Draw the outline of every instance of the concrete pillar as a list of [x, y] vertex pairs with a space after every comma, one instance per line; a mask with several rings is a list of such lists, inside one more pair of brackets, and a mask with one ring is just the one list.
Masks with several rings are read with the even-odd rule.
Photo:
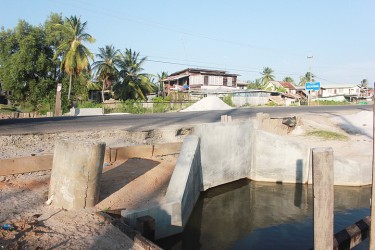
[[76, 209], [88, 207], [91, 207], [97, 204], [99, 200], [100, 182], [103, 167], [103, 163], [105, 151], [105, 143], [98, 143], [86, 142], [63, 139], [58, 139], [55, 144], [54, 154], [49, 193], [49, 198], [54, 206], [67, 209]]

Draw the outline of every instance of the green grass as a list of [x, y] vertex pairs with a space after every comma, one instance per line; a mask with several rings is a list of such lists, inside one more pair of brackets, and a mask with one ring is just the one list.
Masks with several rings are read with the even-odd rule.
[[327, 140], [342, 140], [342, 141], [350, 139], [348, 137], [348, 136], [334, 132], [330, 131], [320, 130], [315, 130], [317, 131], [312, 131], [307, 133], [306, 135], [309, 136], [313, 136], [321, 138]]
[[351, 103], [346, 101], [341, 101], [325, 100], [318, 100], [320, 101], [315, 100], [313, 101], [311, 101], [311, 105], [320, 105], [322, 106], [327, 105], [325, 106], [334, 105], [348, 105]]

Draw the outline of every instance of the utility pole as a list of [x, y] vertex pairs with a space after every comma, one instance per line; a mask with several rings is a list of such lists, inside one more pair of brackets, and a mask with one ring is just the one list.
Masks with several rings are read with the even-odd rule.
[[[312, 62], [313, 56], [311, 55], [309, 56], [307, 56], [307, 58], [309, 62], [309, 82], [312, 83], [312, 74], [311, 70], [312, 66]], [[310, 106], [311, 98], [311, 92], [309, 89], [308, 96], [308, 106]], [[312, 60], [309, 60], [310, 59]]]

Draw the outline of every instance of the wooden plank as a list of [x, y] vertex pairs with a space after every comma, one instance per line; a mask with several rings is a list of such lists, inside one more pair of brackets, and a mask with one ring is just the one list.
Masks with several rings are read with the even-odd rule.
[[1, 176], [31, 172], [46, 170], [50, 170], [52, 167], [53, 155], [45, 155], [41, 156], [33, 156], [17, 158], [5, 159], [0, 159], [0, 176]]
[[334, 208], [333, 163], [333, 152], [332, 148], [314, 148], [312, 151], [312, 161], [313, 183], [314, 207], [314, 249], [333, 249], [333, 234]]

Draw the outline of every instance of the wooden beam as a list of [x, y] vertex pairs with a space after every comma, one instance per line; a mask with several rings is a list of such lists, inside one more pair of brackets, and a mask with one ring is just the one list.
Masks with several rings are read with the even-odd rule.
[[15, 174], [20, 174], [24, 173], [31, 172], [46, 170], [50, 170], [52, 167], [53, 155], [45, 155], [43, 156], [33, 156], [17, 158], [5, 159], [0, 159], [0, 176], [3, 176]]
[[312, 164], [313, 180], [314, 214], [314, 249], [333, 249], [333, 234], [334, 208], [333, 163], [333, 152], [332, 148], [314, 148], [312, 151]]

